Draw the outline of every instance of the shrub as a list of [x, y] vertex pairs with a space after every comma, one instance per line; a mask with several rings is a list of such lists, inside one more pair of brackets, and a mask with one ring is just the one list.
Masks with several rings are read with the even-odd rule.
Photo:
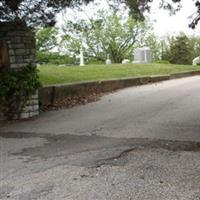
[[37, 54], [37, 59], [39, 63], [48, 63], [60, 65], [63, 64], [73, 64], [75, 63], [75, 59], [71, 57], [70, 57], [67, 55], [60, 55], [57, 53], [53, 53], [47, 52], [49, 53], [38, 51]]
[[105, 64], [105, 61], [94, 59], [96, 58], [91, 58], [87, 60], [86, 59], [86, 64]]
[[194, 57], [194, 50], [190, 40], [186, 35], [182, 34], [174, 38], [170, 41], [170, 45], [168, 49], [165, 50], [165, 52], [163, 52], [163, 56], [161, 57], [165, 60], [169, 60], [171, 64], [191, 64]]
[[167, 60], [158, 60], [156, 61], [155, 62], [155, 63], [162, 64], [169, 64], [171, 63]]
[[0, 76], [0, 110], [4, 113], [7, 118], [12, 119], [14, 114], [18, 113], [19, 114], [23, 109], [27, 101], [36, 91], [41, 85], [39, 81], [39, 77], [36, 68], [31, 66], [27, 66], [22, 68], [15, 70], [17, 69], [7, 69], [3, 71], [1, 71]]

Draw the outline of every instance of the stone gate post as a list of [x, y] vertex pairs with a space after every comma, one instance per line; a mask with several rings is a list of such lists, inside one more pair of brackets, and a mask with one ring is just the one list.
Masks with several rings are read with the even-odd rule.
[[[0, 25], [0, 68], [7, 68], [5, 67], [17, 69], [30, 65], [36, 67], [36, 58], [35, 37], [35, 33], [29, 28], [27, 28], [27, 26], [21, 22], [16, 23], [10, 22], [1, 22]], [[36, 92], [28, 101], [26, 105], [21, 113], [16, 113], [15, 118], [18, 119], [25, 119], [30, 118], [39, 114], [38, 92], [36, 90]]]

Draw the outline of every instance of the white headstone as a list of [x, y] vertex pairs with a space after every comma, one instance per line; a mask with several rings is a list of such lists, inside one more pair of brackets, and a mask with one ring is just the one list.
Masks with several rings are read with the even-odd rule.
[[107, 65], [108, 65], [112, 64], [111, 59], [110, 61], [109, 55], [107, 55], [106, 64]]
[[128, 59], [124, 59], [123, 61], [122, 59], [122, 64], [126, 64], [130, 63], [130, 60]]
[[141, 47], [143, 48], [139, 48], [135, 49], [134, 54], [134, 59], [133, 63], [150, 63], [152, 62], [152, 58], [151, 49], [148, 47]]
[[192, 62], [192, 66], [193, 64], [194, 66], [198, 64], [199, 62], [200, 64], [200, 56], [195, 58], [194, 58]]

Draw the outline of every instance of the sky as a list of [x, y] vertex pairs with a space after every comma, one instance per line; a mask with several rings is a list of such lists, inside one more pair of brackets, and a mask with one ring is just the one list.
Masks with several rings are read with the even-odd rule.
[[[182, 0], [182, 6], [181, 10], [176, 13], [175, 15], [171, 16], [170, 17], [169, 11], [161, 9], [159, 9], [159, 2], [162, 0], [154, 0], [152, 4], [151, 5], [151, 12], [145, 14], [146, 18], [152, 22], [154, 29], [154, 33], [161, 38], [163, 38], [167, 35], [177, 35], [181, 32], [183, 32], [188, 35], [199, 35], [200, 37], [200, 22], [196, 27], [194, 30], [188, 27], [188, 26], [191, 20], [188, 18], [197, 11], [196, 10], [193, 0]], [[89, 6], [83, 8], [84, 12], [83, 17], [85, 14], [85, 18], [90, 17], [92, 16], [95, 11], [96, 6], [93, 4], [89, 4]], [[101, 8], [108, 9], [108, 4], [105, 2], [108, 0], [95, 0], [99, 3], [97, 8]], [[65, 16], [75, 16], [79, 13], [74, 13], [74, 11], [70, 9], [67, 9]]]
[[196, 12], [196, 9], [194, 4], [192, 0], [182, 0], [182, 6], [181, 10], [176, 13], [175, 15], [171, 16], [170, 17], [169, 12], [158, 8], [158, 4], [159, 0], [154, 0], [154, 2], [152, 5], [150, 14], [147, 14], [147, 18], [151, 18], [150, 19], [153, 23], [155, 33], [159, 36], [162, 37], [167, 34], [168, 34], [172, 35], [177, 34], [182, 31], [189, 35], [200, 35], [200, 23], [194, 30], [188, 27], [188, 25], [190, 21], [189, 16]]

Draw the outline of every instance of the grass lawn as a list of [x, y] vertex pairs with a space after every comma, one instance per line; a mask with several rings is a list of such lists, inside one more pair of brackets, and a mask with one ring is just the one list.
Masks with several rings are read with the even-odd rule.
[[99, 80], [116, 79], [120, 78], [133, 77], [151, 75], [165, 75], [180, 72], [200, 70], [200, 66], [184, 65], [161, 64], [114, 64], [110, 65], [89, 65], [81, 67], [79, 66], [65, 67], [61, 67], [54, 65], [43, 65], [39, 67], [39, 73], [40, 79], [43, 85], [66, 83], [81, 82], [86, 81]]

